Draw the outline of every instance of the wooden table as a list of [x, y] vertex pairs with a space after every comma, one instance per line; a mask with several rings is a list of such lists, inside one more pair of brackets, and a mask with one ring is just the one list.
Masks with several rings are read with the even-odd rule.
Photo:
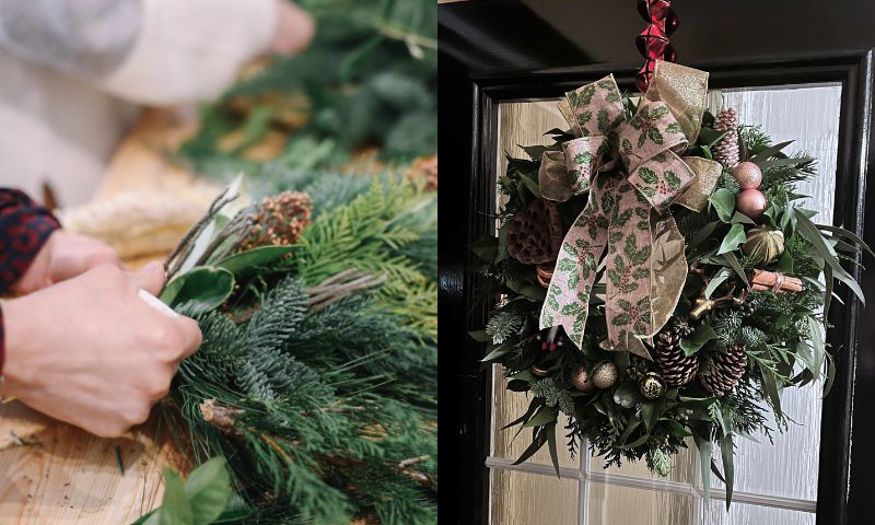
[[[161, 469], [168, 465], [178, 469], [184, 462], [174, 449], [166, 431], [160, 431], [158, 423], [153, 420], [118, 439], [101, 439], [76, 428], [53, 420], [14, 401], [0, 405], [0, 524], [57, 524], [122, 525], [131, 522], [160, 503], [163, 490]], [[171, 150], [191, 129], [190, 125], [180, 126], [170, 114], [151, 111], [145, 113], [132, 133], [120, 146], [113, 158], [106, 177], [95, 196], [97, 200], [109, 198], [122, 191], [145, 190], [168, 192], [208, 192], [215, 188], [169, 162], [162, 152]]]

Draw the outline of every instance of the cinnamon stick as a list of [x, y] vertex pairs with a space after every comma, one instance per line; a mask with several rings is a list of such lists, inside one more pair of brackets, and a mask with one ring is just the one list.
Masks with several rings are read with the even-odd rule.
[[754, 269], [750, 278], [751, 288], [755, 291], [772, 291], [778, 293], [788, 292], [793, 293], [797, 293], [802, 291], [804, 287], [800, 279], [777, 272]]

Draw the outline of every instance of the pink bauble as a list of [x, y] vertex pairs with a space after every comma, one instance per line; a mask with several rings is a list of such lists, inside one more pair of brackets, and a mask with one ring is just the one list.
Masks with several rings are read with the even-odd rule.
[[753, 219], [758, 218], [765, 210], [767, 206], [767, 198], [763, 193], [756, 189], [751, 188], [742, 191], [738, 196], [736, 200], [736, 207], [738, 211]]
[[757, 164], [750, 162], [741, 162], [732, 169], [732, 174], [742, 190], [753, 189], [758, 189], [762, 182], [762, 172]]

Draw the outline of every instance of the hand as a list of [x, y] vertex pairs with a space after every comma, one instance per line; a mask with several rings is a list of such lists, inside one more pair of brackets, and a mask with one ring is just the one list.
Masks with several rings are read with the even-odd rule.
[[111, 265], [100, 265], [79, 276], [26, 296], [2, 302], [7, 347], [2, 395], [15, 397], [34, 409], [103, 437], [118, 437], [130, 427], [147, 420], [152, 405], [166, 395], [179, 363], [200, 346], [201, 334], [196, 322], [189, 318], [161, 311], [147, 304], [137, 293], [141, 288], [156, 296], [164, 284], [164, 272], [160, 264], [154, 263], [135, 273], [125, 272]]
[[312, 18], [302, 9], [287, 0], [276, 0], [277, 10], [277, 22], [271, 47], [271, 51], [278, 54], [293, 55], [301, 52], [309, 46], [315, 32], [315, 26]]
[[25, 295], [79, 275], [88, 270], [101, 264], [110, 264], [120, 267], [121, 263], [115, 251], [107, 245], [93, 238], [57, 230], [47, 240], [28, 269], [10, 289], [17, 295]]

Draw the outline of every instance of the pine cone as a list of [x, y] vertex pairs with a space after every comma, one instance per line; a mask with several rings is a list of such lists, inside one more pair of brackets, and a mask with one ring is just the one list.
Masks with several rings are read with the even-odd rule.
[[713, 151], [714, 159], [718, 161], [725, 166], [732, 167], [740, 162], [739, 150], [738, 116], [736, 111], [731, 108], [726, 108], [718, 112], [714, 127], [715, 131], [726, 132], [722, 139], [714, 146]]
[[507, 245], [508, 253], [515, 259], [524, 264], [531, 265], [550, 263], [554, 261], [558, 255], [562, 240], [562, 227], [560, 214], [555, 206], [542, 199], [536, 199], [526, 209], [516, 213], [508, 227], [507, 234]]
[[726, 352], [716, 353], [705, 363], [699, 376], [699, 381], [707, 391], [718, 397], [726, 395], [738, 384], [745, 372], [747, 362], [744, 345], [734, 344]]
[[261, 246], [277, 245], [278, 246], [294, 244], [300, 238], [302, 231], [311, 223], [312, 203], [310, 196], [305, 192], [286, 191], [277, 195], [266, 197], [259, 203], [252, 218], [252, 226], [241, 244], [241, 249], [246, 250]]
[[689, 335], [690, 330], [686, 322], [676, 322], [671, 328], [664, 329], [656, 335], [654, 345], [654, 360], [657, 364], [664, 380], [668, 386], [682, 386], [691, 382], [696, 375], [699, 367], [697, 356], [687, 356], [680, 347], [680, 339]]

